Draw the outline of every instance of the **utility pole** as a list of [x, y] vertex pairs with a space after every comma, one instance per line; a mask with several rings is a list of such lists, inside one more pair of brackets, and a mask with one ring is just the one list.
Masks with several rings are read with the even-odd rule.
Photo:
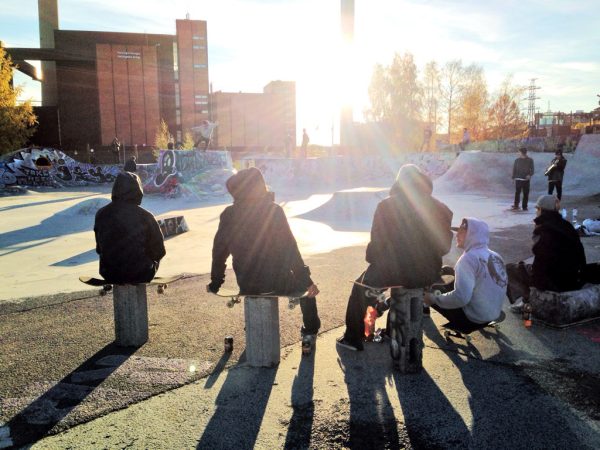
[[531, 128], [535, 126], [535, 119], [536, 111], [535, 100], [539, 99], [539, 97], [536, 97], [536, 90], [542, 88], [535, 85], [536, 78], [532, 78], [528, 87], [528, 97], [524, 100], [528, 100], [528, 126]]

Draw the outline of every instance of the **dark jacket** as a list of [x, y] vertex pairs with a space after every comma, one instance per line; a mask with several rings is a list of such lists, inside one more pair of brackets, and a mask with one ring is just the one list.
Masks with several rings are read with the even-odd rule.
[[400, 170], [396, 181], [390, 191], [390, 196], [379, 203], [375, 211], [371, 233], [371, 239], [366, 252], [366, 259], [373, 267], [369, 270], [377, 270], [386, 286], [401, 285], [407, 288], [425, 287], [439, 279], [442, 265], [442, 256], [449, 252], [452, 240], [451, 222], [453, 214], [446, 205], [432, 197], [432, 181], [414, 165], [405, 165]]
[[561, 155], [556, 157], [551, 161], [550, 165], [546, 171], [544, 175], [548, 176], [548, 181], [563, 181], [564, 172], [567, 162], [566, 158]]
[[532, 158], [528, 157], [523, 158], [519, 157], [514, 161], [512, 179], [526, 179], [527, 175], [532, 176], [534, 173], [534, 162]]
[[138, 176], [128, 172], [124, 172], [117, 175], [112, 191], [112, 202], [98, 211], [95, 218], [94, 230], [96, 238], [96, 250], [100, 257], [100, 273], [104, 279], [113, 283], [139, 283], [151, 281], [157, 271], [160, 259], [166, 254], [162, 234], [157, 222], [152, 214], [139, 206], [143, 196], [141, 182]]
[[125, 162], [123, 170], [129, 172], [135, 173], [137, 169], [136, 159], [130, 159]]
[[231, 254], [233, 267], [241, 293], [263, 293], [267, 292], [284, 293], [306, 288], [313, 284], [308, 267], [304, 263], [282, 207], [273, 202], [273, 194], [268, 192], [261, 172], [255, 168], [248, 168], [241, 171], [227, 180], [226, 187], [234, 199], [234, 204], [226, 208], [221, 215], [218, 230], [214, 238], [210, 289], [215, 293], [224, 282], [227, 257]]
[[541, 215], [534, 220], [535, 224], [533, 235], [534, 244], [532, 249], [534, 256], [532, 285], [539, 289], [561, 292], [579, 289], [583, 284], [582, 275], [586, 262], [585, 253], [578, 234], [570, 222], [564, 220], [558, 212], [543, 210]]

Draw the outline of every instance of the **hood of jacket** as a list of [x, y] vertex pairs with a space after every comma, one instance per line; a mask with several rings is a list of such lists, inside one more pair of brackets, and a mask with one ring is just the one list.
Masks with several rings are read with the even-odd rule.
[[390, 190], [390, 195], [402, 195], [407, 196], [411, 195], [424, 196], [431, 196], [433, 191], [433, 185], [431, 179], [414, 164], [406, 164], [400, 168], [395, 181]]
[[118, 202], [120, 201], [140, 205], [143, 197], [143, 190], [140, 178], [136, 174], [128, 172], [123, 172], [118, 174], [113, 186], [111, 198], [114, 201]]
[[488, 247], [489, 243], [489, 228], [486, 222], [483, 221], [476, 218], [468, 217], [464, 219], [468, 222], [467, 229], [467, 235], [466, 233], [464, 248], [465, 252], [475, 248]]
[[266, 197], [273, 197], [268, 195], [269, 193], [263, 176], [259, 169], [253, 167], [241, 170], [236, 174], [230, 177], [226, 182], [227, 189], [234, 199], [234, 203], [248, 199], [262, 199]]

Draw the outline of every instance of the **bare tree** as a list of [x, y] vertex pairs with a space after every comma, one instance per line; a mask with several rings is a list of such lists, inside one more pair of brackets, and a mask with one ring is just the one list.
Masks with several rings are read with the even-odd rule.
[[454, 60], [446, 63], [442, 69], [440, 75], [440, 91], [442, 103], [445, 108], [445, 113], [447, 117], [448, 131], [449, 138], [450, 140], [453, 130], [453, 120], [459, 105], [458, 100], [462, 93], [464, 82], [464, 69], [461, 60]]
[[487, 84], [482, 67], [474, 64], [472, 64], [464, 68], [463, 75], [462, 89], [458, 101], [455, 124], [459, 127], [469, 128], [472, 139], [481, 139], [484, 133], [487, 119], [488, 101], [488, 97]]
[[426, 121], [433, 134], [436, 133], [438, 122], [438, 113], [440, 90], [440, 71], [436, 61], [431, 61], [426, 64], [423, 74], [422, 82], [423, 88], [423, 96], [424, 118]]

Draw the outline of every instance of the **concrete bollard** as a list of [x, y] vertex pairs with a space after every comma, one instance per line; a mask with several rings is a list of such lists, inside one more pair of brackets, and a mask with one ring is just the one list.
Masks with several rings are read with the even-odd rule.
[[395, 367], [402, 373], [417, 373], [421, 371], [422, 367], [423, 332], [422, 327], [423, 289], [392, 289], [392, 296], [391, 305], [389, 313], [390, 317], [390, 350], [392, 359]]
[[126, 285], [114, 285], [113, 290], [114, 319], [115, 325], [115, 341], [116, 345], [124, 347], [139, 347], [148, 341], [148, 314], [146, 288], [146, 284]]
[[280, 363], [280, 339], [279, 316], [278, 308], [279, 302], [277, 298], [248, 297], [247, 295], [244, 302], [245, 316], [246, 342], [246, 356], [248, 364], [253, 367], [272, 367]]

